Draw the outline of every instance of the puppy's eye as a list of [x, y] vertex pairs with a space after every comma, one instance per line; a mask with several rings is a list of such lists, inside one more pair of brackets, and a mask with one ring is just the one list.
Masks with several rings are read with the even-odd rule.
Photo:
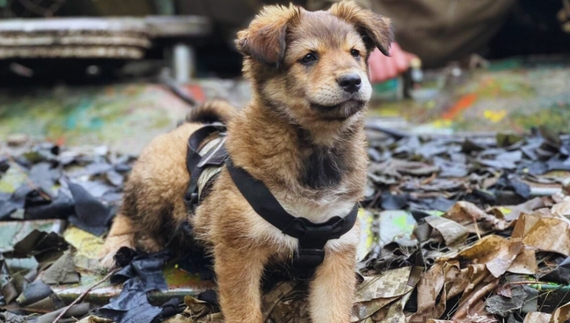
[[309, 64], [315, 61], [317, 61], [317, 58], [316, 54], [312, 53], [308, 53], [299, 61], [304, 64]]
[[350, 52], [353, 57], [358, 58], [360, 57], [360, 51], [359, 51], [356, 49], [351, 49], [351, 51]]

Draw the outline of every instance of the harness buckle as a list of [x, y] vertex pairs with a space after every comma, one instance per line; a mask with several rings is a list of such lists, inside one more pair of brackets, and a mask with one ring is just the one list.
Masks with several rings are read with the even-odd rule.
[[325, 255], [325, 251], [322, 249], [303, 248], [299, 248], [297, 253], [293, 261], [294, 267], [307, 268], [315, 268], [321, 264], [324, 260]]
[[335, 217], [331, 218], [329, 221], [315, 225], [305, 218], [299, 217], [289, 223], [281, 232], [299, 239], [300, 248], [317, 249], [323, 249], [327, 241], [333, 239], [340, 237], [345, 222], [345, 218]]

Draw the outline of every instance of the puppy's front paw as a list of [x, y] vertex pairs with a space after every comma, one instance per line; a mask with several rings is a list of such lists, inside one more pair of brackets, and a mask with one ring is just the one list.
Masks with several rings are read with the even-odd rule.
[[114, 258], [117, 252], [120, 248], [125, 247], [135, 249], [134, 234], [126, 234], [122, 235], [112, 236], [108, 236], [103, 247], [100, 254], [100, 265], [102, 268], [111, 269], [116, 266]]

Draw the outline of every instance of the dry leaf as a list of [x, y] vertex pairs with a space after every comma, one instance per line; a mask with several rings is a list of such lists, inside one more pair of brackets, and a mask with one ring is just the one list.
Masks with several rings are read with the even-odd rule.
[[426, 311], [426, 310], [435, 306], [436, 299], [440, 293], [441, 289], [443, 288], [444, 280], [443, 263], [436, 263], [423, 275], [419, 282], [417, 287], [418, 291], [417, 301], [418, 305], [417, 313], [422, 313]]
[[[468, 282], [462, 278], [458, 261], [449, 261], [447, 262], [438, 262], [431, 267], [420, 279], [417, 289], [417, 301], [418, 311], [409, 318], [408, 322], [418, 323], [423, 322], [430, 318], [439, 317], [445, 312], [447, 300], [451, 297], [448, 293], [457, 284], [465, 286]], [[439, 296], [439, 303], [435, 303]]]
[[527, 314], [525, 318], [523, 323], [549, 323], [551, 318], [551, 314], [544, 313], [540, 312], [532, 312]]
[[399, 295], [398, 297], [388, 298], [380, 298], [365, 302], [357, 303], [354, 305], [353, 310], [351, 317], [351, 322], [359, 322], [372, 316], [376, 316], [378, 312], [385, 309], [387, 312], [387, 306], [393, 302], [400, 298]]
[[480, 209], [474, 204], [469, 202], [463, 201], [459, 201], [453, 205], [451, 209], [450, 209], [443, 215], [444, 217], [460, 223], [466, 222], [469, 223], [476, 221], [484, 217], [486, 213]]
[[540, 218], [523, 214], [517, 223], [513, 232], [513, 237], [518, 236], [523, 232], [523, 240], [522, 241], [525, 246], [537, 248], [542, 251], [547, 251], [554, 252], [568, 256], [570, 255], [570, 229], [568, 223], [559, 219], [546, 217]]
[[403, 311], [404, 307], [406, 303], [409, 299], [412, 293], [409, 293], [404, 295], [401, 299], [391, 304], [388, 309], [386, 316], [379, 323], [406, 323], [406, 317]]
[[279, 301], [288, 295], [297, 285], [292, 282], [280, 282], [269, 292], [263, 295], [262, 300], [262, 313], [265, 321], [269, 316]]
[[[453, 220], [469, 227], [474, 227], [475, 221], [479, 221], [482, 228], [479, 230], [484, 231], [490, 230], [497, 231], [505, 230], [509, 226], [509, 222], [505, 220], [502, 212], [496, 212], [497, 209], [490, 209], [495, 211], [490, 214], [485, 212], [472, 203], [464, 201], [459, 201], [449, 210], [444, 215], [444, 217]], [[471, 232], [477, 232], [474, 228]]]
[[555, 310], [555, 311], [552, 315], [551, 319], [549, 323], [565, 323], [569, 321], [570, 319], [570, 303], [566, 303], [566, 304], [562, 306]]
[[508, 298], [512, 298], [512, 289], [510, 285], [504, 284], [506, 285], [501, 285], [497, 287], [496, 291], [495, 291], [497, 295], [503, 296]]
[[523, 274], [530, 274], [528, 275], [536, 274], [538, 270], [538, 267], [536, 259], [536, 251], [532, 249], [523, 249], [523, 251], [519, 253], [507, 271], [512, 273]]
[[486, 212], [497, 215], [499, 214], [507, 221], [517, 220], [522, 213], [530, 214], [537, 209], [545, 206], [544, 202], [541, 198], [537, 197], [519, 205], [507, 206], [496, 206], [486, 210]]
[[370, 277], [364, 277], [364, 282], [361, 283], [356, 293], [355, 302], [364, 302], [380, 298], [391, 298], [402, 295], [410, 291], [409, 286], [407, 285], [412, 268], [413, 267], [404, 267], [387, 271], [378, 276]]
[[445, 218], [434, 216], [429, 216], [424, 219], [429, 225], [440, 233], [444, 240], [447, 246], [452, 246], [464, 242], [468, 235], [467, 229], [463, 226], [454, 221]]
[[485, 264], [487, 268], [493, 276], [498, 277], [505, 273], [521, 250], [523, 245], [518, 241], [512, 239], [510, 240], [494, 235], [484, 237], [469, 248], [460, 252], [459, 256], [462, 258], [471, 260], [474, 264]]
[[499, 279], [494, 279], [491, 281], [484, 281], [479, 284], [469, 293], [465, 292], [458, 303], [461, 304], [452, 318], [459, 322], [473, 322], [473, 317], [491, 318], [485, 310], [485, 304], [483, 298], [493, 291], [499, 283]]
[[449, 293], [449, 297], [453, 297], [461, 293], [469, 293], [481, 282], [489, 275], [489, 272], [484, 264], [473, 264], [462, 270], [462, 279], [450, 289]]
[[552, 206], [551, 211], [554, 214], [561, 217], [565, 217], [570, 216], [570, 200], [566, 201], [564, 201], [560, 203], [558, 203]]

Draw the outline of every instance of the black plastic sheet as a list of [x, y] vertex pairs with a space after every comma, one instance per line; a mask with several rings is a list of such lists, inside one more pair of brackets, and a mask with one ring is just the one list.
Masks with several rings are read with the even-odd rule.
[[[112, 298], [110, 303], [98, 310], [99, 315], [112, 319], [118, 323], [148, 323], [155, 322], [163, 312], [163, 308], [151, 305], [148, 301], [147, 293], [154, 290], [163, 290], [167, 289], [166, 281], [163, 276], [162, 270], [166, 262], [170, 257], [169, 252], [165, 251], [150, 255], [141, 255], [134, 257], [130, 264], [123, 268], [110, 278], [113, 284], [124, 282], [123, 288], [120, 295], [116, 298]], [[171, 307], [172, 303], [168, 302], [166, 306]]]
[[75, 202], [74, 208], [76, 213], [68, 218], [70, 222], [80, 228], [95, 235], [100, 236], [107, 230], [108, 224], [112, 218], [113, 215], [105, 205], [96, 199], [79, 184], [69, 183], [69, 188]]
[[[0, 178], [10, 171], [10, 181], [0, 193], [0, 220], [31, 220], [66, 219], [82, 229], [99, 236], [106, 232], [121, 200], [125, 177], [131, 169], [134, 158], [126, 155], [109, 154], [108, 149], [65, 149], [50, 143], [42, 143], [31, 147], [26, 151], [7, 157], [0, 158]], [[13, 191], [5, 190], [14, 186]]]

